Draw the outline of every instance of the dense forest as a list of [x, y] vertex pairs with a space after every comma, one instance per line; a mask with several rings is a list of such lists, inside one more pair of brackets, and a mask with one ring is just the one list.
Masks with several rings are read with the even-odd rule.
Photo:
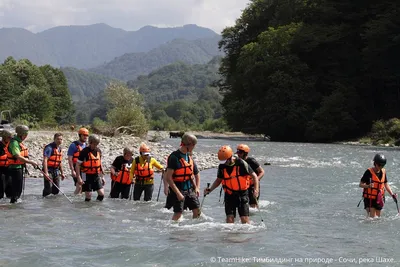
[[94, 68], [88, 69], [88, 71], [116, 79], [126, 81], [135, 79], [140, 75], [145, 75], [161, 67], [180, 61], [189, 64], [204, 64], [211, 60], [215, 56], [221, 55], [221, 53], [218, 49], [218, 43], [221, 38], [218, 34], [216, 36], [209, 38], [205, 38], [193, 40], [176, 39], [153, 49], [147, 52], [137, 53], [128, 53], [121, 56], [117, 57], [111, 61]]
[[373, 122], [380, 119], [386, 120], [390, 118], [400, 116], [400, 56], [397, 52], [400, 48], [400, 21], [398, 1], [353, 1], [313, 0], [304, 1], [296, 0], [281, 1], [275, 0], [251, 0], [251, 4], [245, 9], [235, 25], [224, 29], [219, 47], [227, 54], [222, 61], [220, 72], [222, 77], [219, 82], [219, 88], [224, 96], [225, 118], [233, 130], [267, 133], [273, 140], [325, 142], [348, 139], [364, 135], [370, 130]]
[[2, 101], [0, 103], [0, 110], [11, 110], [12, 115], [16, 121], [34, 126], [37, 124], [53, 126], [60, 124], [65, 124], [75, 121], [74, 114], [74, 108], [69, 90], [68, 91], [67, 81], [61, 70], [54, 68], [49, 65], [45, 65], [39, 67], [33, 64], [28, 60], [24, 59], [17, 61], [13, 58], [9, 56], [0, 67], [0, 93]]
[[144, 99], [151, 128], [163, 130], [210, 130], [221, 131], [229, 129], [222, 117], [223, 113], [221, 104], [222, 98], [217, 87], [212, 86], [213, 82], [219, 79], [218, 70], [220, 63], [221, 57], [215, 57], [206, 64], [201, 64], [191, 65], [181, 62], [165, 66], [145, 76], [139, 76], [136, 80], [128, 81], [128, 87], [137, 89]]

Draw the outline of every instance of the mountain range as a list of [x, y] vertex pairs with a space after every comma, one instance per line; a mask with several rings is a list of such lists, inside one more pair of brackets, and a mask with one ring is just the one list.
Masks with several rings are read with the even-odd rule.
[[[102, 23], [85, 26], [59, 26], [37, 33], [33, 33], [27, 30], [19, 28], [0, 28], [0, 61], [4, 61], [7, 57], [12, 56], [16, 59], [26, 58], [38, 65], [49, 64], [56, 67], [72, 67], [80, 69], [88, 69], [101, 74], [109, 74], [109, 70], [103, 70], [111, 67], [116, 62], [121, 62], [121, 58], [125, 60], [143, 63], [145, 57], [149, 56], [155, 58], [163, 58], [161, 63], [147, 67], [145, 71], [134, 70], [125, 76], [117, 77], [125, 80], [134, 78], [138, 75], [148, 73], [156, 68], [179, 60], [189, 63], [204, 63], [208, 61], [214, 56], [220, 54], [216, 46], [220, 36], [210, 29], [191, 24], [172, 28], [161, 28], [146, 26], [136, 31], [127, 31], [111, 27]], [[192, 55], [187, 55], [186, 59], [178, 56], [185, 46], [190, 46]], [[171, 50], [171, 43], [175, 48]], [[116, 78], [114, 74], [109, 76]], [[157, 49], [161, 46], [161, 51]], [[166, 52], [168, 56], [164, 57]], [[210, 55], [205, 57], [202, 55]]]

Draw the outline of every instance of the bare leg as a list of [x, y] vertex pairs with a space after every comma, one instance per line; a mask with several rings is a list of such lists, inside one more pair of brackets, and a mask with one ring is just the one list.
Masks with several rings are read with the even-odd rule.
[[249, 224], [250, 223], [249, 218], [249, 216], [241, 216], [240, 219], [241, 219], [241, 223], [244, 224]]
[[234, 223], [234, 216], [232, 215], [228, 215], [226, 218], [226, 223]]
[[192, 210], [193, 214], [193, 218], [192, 216], [193, 219], [198, 218], [200, 217], [200, 213], [201, 213], [199, 208], [195, 209]]
[[178, 212], [174, 213], [174, 214], [172, 218], [173, 221], [175, 221], [179, 220], [182, 214], [182, 212]]

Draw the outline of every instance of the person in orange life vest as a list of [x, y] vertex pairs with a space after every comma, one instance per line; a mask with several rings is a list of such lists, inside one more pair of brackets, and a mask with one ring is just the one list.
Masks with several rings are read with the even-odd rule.
[[97, 191], [97, 200], [102, 201], [104, 198], [104, 191], [103, 187], [105, 184], [104, 173], [101, 158], [101, 151], [98, 147], [100, 142], [100, 138], [96, 135], [90, 135], [88, 139], [89, 145], [80, 152], [77, 162], [76, 167], [77, 183], [82, 185], [82, 192], [85, 192], [85, 201], [90, 201], [91, 199], [92, 191]]
[[[193, 212], [193, 218], [198, 218], [200, 214], [200, 209], [199, 211], [200, 204], [198, 199], [200, 187], [200, 177], [195, 163], [192, 158], [191, 154], [194, 148], [197, 143], [197, 139], [195, 135], [185, 133], [182, 137], [181, 142], [181, 146], [178, 150], [171, 153], [168, 158], [167, 165], [167, 169], [165, 175], [165, 181], [169, 186], [167, 198], [166, 208], [170, 209], [172, 206], [174, 212], [172, 220], [176, 221], [179, 220], [185, 207], [188, 207]], [[193, 176], [197, 177], [198, 181], [194, 181]], [[164, 193], [166, 193], [165, 189]]]
[[6, 197], [10, 197], [11, 195], [11, 182], [8, 175], [8, 160], [6, 151], [7, 151], [9, 143], [12, 137], [12, 133], [11, 132], [7, 130], [3, 130], [1, 134], [2, 135], [2, 139], [0, 143], [0, 198], [1, 200], [4, 196], [5, 193]]
[[[236, 153], [239, 157], [247, 162], [249, 166], [253, 169], [257, 176], [259, 183], [262, 178], [263, 178], [264, 174], [264, 170], [260, 165], [255, 158], [247, 156], [251, 149], [246, 145], [244, 144], [239, 144], [237, 147], [237, 151]], [[260, 188], [258, 188], [258, 193], [259, 191], [257, 198], [255, 198], [253, 193], [254, 189], [254, 184], [251, 179], [249, 190], [249, 201], [250, 207], [255, 208], [257, 207], [258, 199], [259, 201], [260, 192]]]
[[74, 194], [80, 194], [82, 191], [82, 186], [77, 183], [77, 178], [75, 170], [76, 166], [76, 162], [77, 162], [80, 151], [81, 151], [88, 145], [86, 144], [89, 134], [89, 133], [88, 129], [84, 128], [80, 128], [78, 132], [79, 139], [78, 140], [71, 143], [70, 145], [67, 153], [69, 166], [71, 171], [71, 176], [73, 177], [74, 183], [76, 187]]
[[373, 163], [374, 167], [367, 169], [362, 177], [360, 182], [359, 187], [364, 188], [363, 192], [364, 204], [364, 208], [369, 214], [370, 217], [381, 216], [381, 211], [383, 207], [385, 188], [395, 201], [397, 200], [397, 195], [393, 193], [387, 179], [386, 170], [383, 168], [386, 164], [386, 157], [382, 154], [377, 154], [374, 156]]
[[112, 178], [110, 196], [112, 198], [117, 198], [128, 199], [131, 187], [130, 170], [132, 166], [133, 157], [132, 159], [133, 153], [130, 148], [123, 148], [123, 155], [116, 157], [111, 167], [111, 180]]
[[[54, 142], [49, 144], [44, 148], [43, 157], [43, 171], [47, 176], [51, 178], [54, 184], [60, 187], [60, 176], [63, 181], [65, 178], [62, 165], [62, 152], [61, 145], [63, 141], [63, 137], [62, 133], [56, 133], [54, 136]], [[59, 193], [59, 189], [52, 185], [50, 181], [44, 178], [44, 188], [42, 194], [43, 198], [51, 194], [57, 195]]]
[[155, 167], [159, 170], [163, 170], [164, 167], [155, 159], [150, 155], [150, 148], [146, 144], [142, 143], [139, 148], [140, 156], [135, 158], [130, 171], [130, 176], [134, 185], [133, 199], [136, 201], [140, 200], [142, 192], [144, 191], [144, 201], [149, 201], [151, 200], [154, 188], [154, 172], [153, 168]]
[[217, 178], [210, 187], [204, 190], [204, 194], [209, 194], [222, 183], [222, 186], [225, 192], [224, 200], [225, 200], [226, 223], [233, 223], [236, 216], [236, 208], [237, 208], [242, 223], [249, 223], [249, 193], [248, 189], [250, 185], [250, 179], [252, 179], [254, 183], [254, 189], [253, 191], [254, 197], [258, 197], [258, 192], [259, 184], [257, 176], [250, 166], [245, 161], [233, 154], [231, 147], [227, 146], [222, 146], [218, 152], [218, 159], [225, 162], [220, 164], [218, 168]]
[[23, 186], [23, 178], [24, 180], [23, 169], [25, 164], [30, 164], [36, 168], [39, 164], [33, 161], [28, 158], [29, 157], [28, 148], [22, 142], [27, 138], [29, 130], [28, 126], [22, 125], [18, 125], [16, 128], [16, 135], [11, 139], [7, 149], [8, 163], [8, 173], [11, 180], [11, 198], [10, 203], [15, 203], [19, 199], [22, 192]]

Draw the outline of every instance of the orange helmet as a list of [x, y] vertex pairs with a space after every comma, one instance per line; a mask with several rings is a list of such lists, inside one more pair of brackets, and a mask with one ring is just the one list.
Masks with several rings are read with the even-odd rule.
[[222, 161], [222, 160], [226, 160], [231, 157], [232, 157], [233, 153], [232, 149], [231, 147], [226, 145], [227, 146], [223, 146], [219, 149], [218, 154], [218, 159]]
[[249, 145], [248, 147], [246, 144], [240, 144], [237, 146], [237, 150], [241, 150], [245, 152], [245, 153], [249, 153], [250, 151]]
[[150, 149], [146, 144], [142, 143], [139, 148], [139, 151], [142, 153], [146, 152], [150, 152]]
[[81, 134], [84, 135], [89, 135], [89, 133], [88, 129], [82, 127], [82, 128], [79, 129], [78, 134], [81, 135]]

